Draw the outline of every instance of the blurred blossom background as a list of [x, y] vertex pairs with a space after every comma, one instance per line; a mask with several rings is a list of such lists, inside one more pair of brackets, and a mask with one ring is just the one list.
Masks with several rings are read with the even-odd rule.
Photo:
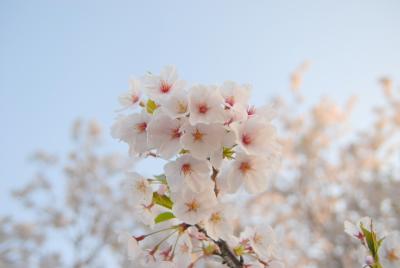
[[267, 222], [283, 228], [289, 267], [356, 267], [358, 253], [346, 254], [348, 248], [356, 248], [341, 236], [343, 220], [369, 215], [385, 222], [390, 228], [400, 229], [400, 165], [400, 72], [400, 2], [395, 0], [373, 1], [192, 1], [37, 1], [1, 0], [0, 5], [0, 119], [1, 123], [0, 156], [0, 267], [120, 267], [126, 265], [114, 238], [115, 230], [134, 227], [135, 222], [129, 212], [130, 206], [119, 187], [124, 171], [134, 167], [143, 174], [150, 175], [162, 173], [162, 166], [127, 158], [126, 146], [110, 138], [109, 130], [119, 107], [117, 97], [128, 89], [128, 79], [150, 71], [157, 74], [164, 65], [175, 64], [183, 80], [212, 84], [230, 80], [253, 85], [252, 102], [259, 105], [273, 101], [277, 108], [277, 123], [285, 150], [281, 171], [270, 191], [251, 200], [244, 207], [253, 213], [253, 220]]

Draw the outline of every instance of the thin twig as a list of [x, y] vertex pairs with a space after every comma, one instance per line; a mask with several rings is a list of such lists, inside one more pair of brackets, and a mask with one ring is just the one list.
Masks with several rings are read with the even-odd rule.
[[243, 268], [243, 262], [236, 257], [231, 251], [225, 240], [219, 239], [220, 240], [215, 240], [208, 235], [205, 229], [200, 226], [196, 223], [195, 227], [208, 238], [215, 243], [219, 247], [220, 251], [220, 253], [215, 253], [215, 255], [217, 255], [221, 257], [226, 265], [231, 268]]

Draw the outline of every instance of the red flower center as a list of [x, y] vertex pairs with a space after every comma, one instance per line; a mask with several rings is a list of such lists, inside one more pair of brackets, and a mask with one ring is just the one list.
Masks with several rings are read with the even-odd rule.
[[172, 130], [171, 137], [172, 139], [176, 139], [181, 137], [181, 133], [179, 129], [180, 128], [176, 128]]
[[248, 172], [251, 168], [251, 166], [249, 162], [242, 162], [239, 167], [239, 170], [243, 173], [244, 173]]
[[181, 170], [182, 171], [184, 175], [186, 175], [190, 174], [192, 169], [191, 170], [191, 165], [188, 163], [186, 163], [182, 165]]
[[243, 134], [242, 137], [242, 142], [244, 145], [248, 145], [251, 144], [252, 140], [250, 136], [251, 135], [245, 134]]
[[208, 113], [207, 112], [209, 109], [207, 105], [205, 104], [200, 104], [198, 107], [198, 112], [202, 114]]
[[141, 133], [145, 132], [147, 127], [147, 123], [145, 122], [141, 122], [143, 123], [139, 123], [136, 125], [136, 129], [137, 129], [139, 133]]
[[249, 108], [248, 106], [247, 113], [249, 116], [250, 116], [255, 114], [256, 112], [256, 110], [254, 106], [250, 106]]
[[139, 97], [136, 95], [132, 95], [131, 100], [133, 105], [135, 103], [139, 100]]
[[357, 238], [362, 241], [363, 239], [364, 241], [364, 234], [360, 232], [359, 231], [357, 235], [354, 236]]
[[163, 80], [164, 81], [161, 81], [160, 91], [165, 94], [169, 92], [172, 86], [173, 85], [168, 84], [167, 82]]

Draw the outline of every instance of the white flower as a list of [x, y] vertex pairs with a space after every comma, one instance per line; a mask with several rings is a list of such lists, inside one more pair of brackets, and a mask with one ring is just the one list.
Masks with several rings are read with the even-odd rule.
[[234, 122], [246, 120], [248, 116], [246, 108], [248, 105], [248, 101], [250, 97], [251, 87], [250, 85], [239, 85], [231, 81], [227, 81], [223, 83], [220, 89], [221, 95], [223, 96], [225, 103], [225, 107], [224, 114], [225, 118], [224, 123], [225, 125], [229, 125]]
[[237, 138], [237, 142], [245, 152], [253, 154], [275, 154], [279, 152], [279, 144], [277, 143], [276, 130], [274, 126], [271, 123], [267, 122], [259, 117], [253, 117], [244, 122], [240, 124], [237, 124], [233, 127], [236, 131]]
[[137, 220], [137, 222], [143, 223], [145, 225], [151, 228], [155, 227], [155, 223], [154, 219], [161, 213], [165, 212], [167, 210], [166, 209], [160, 206], [152, 204], [152, 203], [148, 204], [142, 203], [137, 203], [137, 204], [133, 206], [132, 215], [133, 213], [133, 218]]
[[188, 103], [188, 93], [183, 90], [172, 93], [171, 95], [163, 104], [161, 108], [166, 113], [171, 117], [176, 118], [182, 117], [186, 116], [189, 112]]
[[125, 93], [120, 96], [119, 99], [120, 104], [125, 108], [132, 108], [136, 107], [139, 102], [141, 94], [140, 87], [140, 81], [135, 79], [131, 79], [130, 81], [129, 79], [129, 88], [128, 92]]
[[256, 254], [261, 258], [269, 259], [274, 255], [277, 247], [277, 239], [274, 230], [270, 226], [264, 225], [254, 227], [246, 227], [244, 231], [241, 235], [241, 238], [245, 238], [249, 239], [249, 243]]
[[172, 197], [174, 204], [172, 210], [175, 216], [179, 219], [186, 223], [191, 224], [196, 224], [203, 220], [207, 219], [212, 211], [213, 207], [217, 204], [217, 200], [212, 188], [205, 189], [204, 191], [198, 193], [191, 191], [188, 187], [184, 191], [177, 194], [172, 192]]
[[190, 154], [199, 159], [204, 159], [210, 156], [212, 153], [221, 148], [221, 143], [225, 130], [221, 125], [217, 124], [213, 124], [207, 125], [208, 124], [199, 123], [194, 126], [187, 124], [183, 126], [184, 133], [181, 139], [181, 142], [184, 148], [190, 151]]
[[135, 263], [133, 264], [141, 267], [160, 267], [160, 262], [161, 262], [159, 254], [158, 255], [159, 251], [153, 252], [152, 250], [148, 249], [146, 250], [142, 250], [140, 254], [137, 258], [139, 260], [139, 264]]
[[199, 85], [191, 88], [189, 92], [189, 107], [190, 115], [189, 120], [191, 124], [204, 123], [224, 123], [224, 109], [223, 107], [224, 101], [217, 87], [215, 86], [209, 86]]
[[143, 81], [143, 85], [145, 90], [150, 97], [156, 101], [161, 103], [166, 100], [168, 96], [170, 96], [173, 92], [178, 91], [183, 89], [184, 85], [184, 81], [178, 79], [178, 75], [175, 66], [166, 66], [161, 72], [159, 76], [158, 75], [148, 74], [144, 76]]
[[164, 167], [164, 171], [170, 188], [172, 192], [177, 192], [183, 189], [186, 185], [194, 192], [200, 192], [207, 188], [212, 187], [213, 183], [211, 179], [211, 167], [208, 161], [204, 160], [199, 160], [194, 158], [190, 155], [187, 154], [180, 157], [174, 161], [167, 163]]
[[173, 262], [176, 264], [176, 267], [189, 267], [189, 266], [192, 261], [192, 243], [190, 238], [187, 232], [183, 232], [185, 233], [179, 234], [179, 236], [176, 245]]
[[[227, 159], [227, 157], [233, 157], [234, 147], [236, 141], [236, 137], [234, 132], [232, 131], [226, 131], [223, 135], [222, 140], [220, 146], [221, 147], [210, 155], [210, 163], [211, 161], [213, 167], [217, 169], [219, 169], [220, 168], [222, 164], [224, 159]], [[232, 152], [232, 155], [224, 155], [224, 153], [226, 154], [230, 154], [228, 153]]]
[[233, 107], [238, 104], [242, 105], [243, 107], [247, 107], [250, 96], [251, 90], [251, 86], [249, 85], [239, 85], [236, 83], [232, 81], [225, 81], [220, 88], [220, 90], [221, 94], [224, 99], [225, 103], [225, 105], [229, 107]]
[[275, 104], [269, 104], [259, 107], [251, 106], [247, 106], [247, 112], [248, 118], [253, 118], [258, 117], [263, 120], [269, 122], [276, 116], [276, 111]]
[[246, 108], [240, 104], [235, 104], [235, 106], [226, 108], [224, 111], [224, 125], [226, 126], [230, 126], [232, 123], [242, 121], [247, 120], [248, 117]]
[[351, 236], [359, 240], [363, 243], [364, 243], [365, 239], [365, 237], [362, 230], [361, 229], [361, 224], [365, 229], [370, 230], [371, 230], [370, 227], [371, 227], [372, 219], [368, 217], [364, 217], [359, 220], [358, 220], [356, 224], [350, 223], [352, 222], [346, 221], [344, 223], [344, 231]]
[[229, 237], [233, 234], [232, 217], [232, 208], [225, 204], [220, 203], [213, 209], [209, 217], [205, 223], [205, 228], [209, 236], [216, 240], [221, 239], [219, 238], [225, 239]]
[[229, 192], [235, 192], [243, 183], [247, 193], [259, 193], [265, 191], [268, 186], [268, 180], [273, 173], [277, 165], [277, 158], [272, 157], [253, 155], [248, 155], [239, 151], [232, 163], [224, 166], [221, 175], [221, 185]]
[[400, 267], [400, 232], [396, 231], [395, 232], [389, 233], [384, 240], [379, 252], [379, 255], [382, 262], [384, 268], [396, 268]]
[[141, 253], [141, 249], [140, 249], [137, 241], [133, 236], [126, 232], [122, 232], [118, 234], [118, 242], [122, 244], [125, 249], [125, 254], [128, 258], [129, 260], [133, 260]]
[[147, 134], [149, 146], [156, 149], [162, 158], [167, 159], [172, 157], [178, 153], [181, 149], [180, 138], [182, 134], [181, 129], [182, 120], [173, 119], [168, 116], [164, 114], [157, 114], [154, 118], [149, 124], [147, 128]]
[[113, 138], [119, 139], [129, 144], [130, 148], [130, 154], [134, 155], [142, 153], [149, 149], [147, 141], [147, 126], [150, 121], [150, 116], [145, 112], [138, 114], [133, 114], [125, 116], [120, 116], [117, 120], [113, 125], [111, 130], [111, 134]]
[[130, 172], [128, 173], [127, 174], [127, 179], [124, 183], [124, 187], [128, 196], [132, 200], [134, 204], [139, 203], [148, 205], [151, 203], [152, 199], [153, 192], [151, 187], [147, 179], [139, 174], [135, 172]]

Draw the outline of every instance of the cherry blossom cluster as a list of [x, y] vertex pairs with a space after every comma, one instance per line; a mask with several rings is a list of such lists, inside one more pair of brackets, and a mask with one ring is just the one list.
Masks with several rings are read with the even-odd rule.
[[126, 243], [128, 257], [136, 263], [136, 267], [153, 265], [157, 267], [193, 267], [203, 262], [212, 262], [223, 263], [230, 267], [284, 267], [279, 259], [277, 238], [273, 229], [265, 225], [249, 227], [238, 233], [233, 230], [234, 215], [232, 205], [225, 200], [242, 189], [249, 194], [256, 194], [266, 191], [271, 177], [279, 164], [280, 150], [275, 128], [271, 122], [273, 118], [273, 110], [270, 106], [256, 107], [249, 105], [251, 86], [228, 81], [219, 86], [198, 84], [190, 86], [178, 77], [176, 69], [172, 66], [167, 66], [157, 75], [149, 73], [140, 78], [131, 80], [129, 91], [122, 95], [119, 99], [125, 113], [121, 113], [112, 127], [112, 136], [128, 144], [130, 156], [155, 157], [168, 161], [164, 166], [164, 174], [151, 178], [147, 178], [135, 172], [129, 173], [125, 187], [136, 207], [136, 218], [152, 229], [149, 233], [133, 236], [129, 234], [121, 235], [121, 239]]
[[354, 224], [348, 221], [344, 222], [345, 233], [358, 240], [362, 247], [360, 250], [361, 254], [364, 255], [364, 267], [373, 268], [391, 268], [400, 267], [400, 233], [396, 231], [385, 233], [382, 228], [377, 228], [373, 223], [372, 219], [368, 217], [363, 217]]

